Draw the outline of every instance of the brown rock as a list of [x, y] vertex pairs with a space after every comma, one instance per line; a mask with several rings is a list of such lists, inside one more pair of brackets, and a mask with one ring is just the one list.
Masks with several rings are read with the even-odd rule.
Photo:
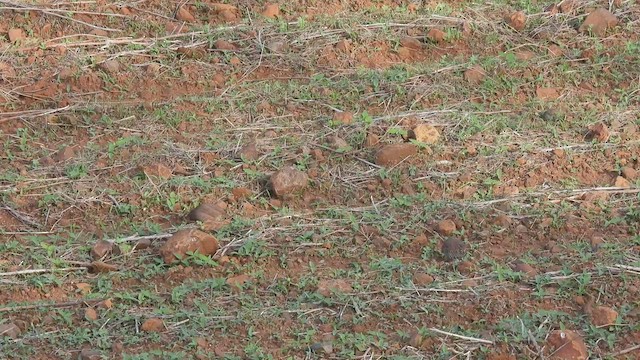
[[589, 14], [579, 28], [579, 31], [587, 33], [590, 31], [594, 34], [601, 37], [606, 34], [607, 29], [614, 27], [618, 24], [618, 20], [616, 16], [611, 13], [611, 12], [604, 8], [598, 8]]
[[451, 261], [463, 258], [467, 252], [467, 247], [466, 243], [458, 239], [453, 238], [445, 239], [442, 245], [442, 252], [443, 256], [446, 261]]
[[439, 132], [434, 126], [425, 124], [419, 124], [409, 131], [408, 135], [410, 139], [413, 139], [419, 142], [428, 144], [432, 144], [437, 142], [440, 136]]
[[536, 94], [537, 98], [541, 100], [546, 101], [554, 100], [560, 97], [560, 95], [557, 88], [546, 88], [538, 87], [536, 90]]
[[421, 50], [422, 48], [422, 43], [417, 39], [413, 37], [407, 36], [405, 36], [400, 39], [400, 45], [408, 49], [415, 50]]
[[440, 234], [444, 236], [449, 236], [453, 234], [456, 230], [456, 226], [455, 222], [449, 219], [444, 219], [446, 220], [442, 220], [438, 223], [436, 227], [436, 231]]
[[121, 251], [118, 245], [106, 240], [98, 240], [94, 245], [91, 250], [91, 256], [94, 260], [98, 260], [103, 259], [110, 255], [120, 255]]
[[406, 143], [401, 144], [393, 144], [387, 145], [383, 147], [376, 153], [375, 158], [375, 164], [382, 166], [394, 166], [405, 160], [407, 158], [417, 154], [417, 145]]
[[151, 240], [149, 239], [142, 239], [138, 241], [137, 241], [135, 245], [135, 250], [143, 250], [149, 248], [151, 245]]
[[254, 161], [259, 159], [260, 157], [260, 153], [255, 142], [250, 142], [241, 148], [239, 152], [241, 159], [249, 161]]
[[104, 262], [100, 261], [93, 261], [88, 268], [89, 273], [105, 273], [109, 272], [118, 271], [118, 268], [114, 265], [108, 264]]
[[335, 150], [347, 150], [351, 147], [350, 146], [347, 141], [339, 137], [334, 135], [335, 136], [330, 136], [328, 140], [328, 144]]
[[159, 163], [151, 165], [142, 167], [142, 172], [148, 177], [158, 177], [164, 179], [168, 179], [172, 177], [173, 173], [171, 169], [164, 165]]
[[535, 277], [538, 273], [536, 269], [530, 265], [526, 263], [522, 262], [517, 262], [513, 268], [514, 271], [519, 272], [524, 274], [528, 277]]
[[615, 187], [624, 188], [629, 188], [631, 187], [631, 183], [626, 179], [623, 177], [620, 176], [616, 177], [614, 184]]
[[272, 175], [270, 179], [270, 187], [276, 197], [285, 197], [293, 193], [303, 190], [308, 184], [308, 178], [307, 174], [292, 167], [285, 167]]
[[316, 291], [320, 294], [326, 297], [330, 296], [333, 292], [344, 293], [349, 293], [353, 291], [352, 287], [346, 280], [340, 279], [332, 279], [328, 280], [323, 280], [319, 281]]
[[600, 327], [611, 325], [615, 324], [617, 320], [618, 315], [617, 311], [605, 306], [597, 306], [592, 310], [590, 315], [591, 321], [595, 326]]
[[0, 337], [8, 337], [13, 339], [17, 339], [21, 334], [21, 330], [18, 326], [13, 323], [7, 323], [3, 324], [0, 324]]
[[348, 40], [343, 39], [343, 40], [338, 41], [334, 46], [337, 51], [348, 54], [349, 53], [351, 52], [351, 42]]
[[457, 270], [462, 274], [470, 274], [474, 271], [475, 267], [475, 266], [472, 262], [468, 261], [463, 261], [458, 264], [457, 265]]
[[113, 303], [111, 299], [106, 299], [95, 305], [99, 308], [104, 309], [110, 309], [113, 307]]
[[621, 170], [621, 174], [625, 179], [633, 181], [634, 180], [638, 177], [638, 171], [631, 167], [623, 167]]
[[189, 22], [195, 22], [196, 20], [194, 16], [189, 12], [185, 6], [180, 6], [177, 11], [176, 14], [176, 19], [180, 21]]
[[495, 218], [494, 224], [495, 224], [499, 226], [505, 228], [511, 225], [512, 221], [511, 217], [507, 215], [503, 214], [501, 214]]
[[94, 321], [98, 319], [98, 315], [96, 310], [93, 308], [90, 307], [85, 309], [85, 317], [87, 320]]
[[109, 61], [105, 61], [100, 64], [99, 63], [99, 68], [105, 72], [110, 74], [114, 74], [118, 72], [120, 69], [120, 63], [116, 60], [107, 60]]
[[26, 38], [26, 36], [23, 30], [19, 28], [13, 28], [8, 31], [8, 33], [9, 41], [13, 43]]
[[219, 246], [217, 239], [211, 235], [195, 229], [185, 229], [177, 232], [164, 244], [160, 250], [160, 254], [163, 258], [166, 264], [170, 264], [178, 261], [178, 258], [184, 257], [188, 253], [197, 251], [201, 254], [206, 255], [212, 255], [218, 250]]
[[354, 118], [354, 114], [351, 112], [345, 111], [341, 111], [343, 112], [335, 112], [333, 118], [333, 122], [345, 125], [348, 125], [352, 123]]
[[446, 33], [445, 32], [441, 30], [436, 28], [431, 28], [433, 29], [430, 29], [426, 36], [431, 41], [437, 43], [441, 43], [445, 42]]
[[589, 128], [589, 132], [587, 135], [587, 139], [591, 140], [595, 139], [599, 142], [607, 142], [610, 136], [610, 133], [607, 126], [603, 123], [598, 123], [594, 125], [593, 125]]
[[237, 46], [236, 46], [230, 42], [225, 40], [220, 39], [216, 41], [215, 40], [214, 47], [219, 50], [233, 51], [237, 50]]
[[484, 80], [486, 73], [482, 67], [478, 65], [476, 65], [469, 69], [464, 72], [464, 79], [468, 82], [473, 84], [477, 84]]
[[102, 356], [100, 352], [96, 350], [85, 348], [86, 349], [82, 349], [78, 358], [81, 360], [101, 360]]
[[280, 8], [278, 4], [274, 4], [268, 3], [265, 6], [263, 12], [262, 10], [262, 15], [268, 18], [276, 18], [280, 17]]
[[554, 360], [587, 360], [589, 355], [588, 350], [581, 336], [577, 332], [570, 330], [556, 330], [551, 332], [547, 339], [547, 346], [551, 352], [550, 358]]
[[413, 281], [416, 286], [425, 286], [430, 284], [434, 282], [435, 279], [430, 275], [426, 273], [420, 272], [416, 272], [413, 277]]
[[217, 230], [230, 223], [230, 220], [226, 218], [226, 212], [223, 201], [216, 203], [203, 203], [189, 213], [188, 218], [193, 221], [198, 221], [202, 222], [202, 228], [205, 230]]
[[232, 193], [234, 197], [234, 198], [239, 199], [246, 198], [252, 195], [252, 191], [250, 189], [243, 187], [240, 187], [232, 189]]
[[511, 27], [517, 31], [521, 31], [525, 28], [527, 17], [525, 13], [521, 11], [520, 11], [510, 14], [506, 17], [505, 18], [505, 22]]
[[141, 330], [147, 332], [160, 332], [164, 330], [164, 324], [162, 319], [156, 318], [150, 318], [145, 321], [141, 326]]

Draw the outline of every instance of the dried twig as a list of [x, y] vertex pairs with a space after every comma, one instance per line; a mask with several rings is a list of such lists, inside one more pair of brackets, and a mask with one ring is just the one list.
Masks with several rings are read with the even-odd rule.
[[444, 335], [450, 336], [458, 338], [469, 341], [482, 343], [487, 344], [493, 344], [493, 341], [483, 339], [479, 338], [470, 337], [453, 333], [448, 332], [434, 328], [429, 328], [428, 330]]
[[75, 267], [61, 268], [39, 269], [31, 269], [0, 273], [0, 276], [7, 276], [20, 275], [29, 274], [46, 273], [59, 272], [78, 271], [82, 271], [87, 270], [86, 266], [82, 267]]
[[99, 299], [83, 299], [74, 301], [64, 302], [45, 304], [23, 305], [24, 306], [6, 307], [0, 308], [0, 312], [12, 312], [19, 311], [36, 309], [45, 308], [57, 308], [68, 307], [83, 304], [92, 304], [101, 302], [106, 300], [106, 298], [101, 298]]
[[[114, 32], [121, 32], [121, 30], [104, 27], [99, 26], [91, 24], [81, 20], [75, 19], [71, 17], [57, 13], [62, 10], [54, 10], [46, 8], [32, 7], [28, 7], [24, 5], [20, 4], [13, 3], [8, 1], [0, 1], [0, 3], [8, 5], [8, 7], [4, 7], [0, 8], [0, 10], [28, 11], [37, 11], [53, 16], [68, 20], [74, 22], [82, 24], [91, 28], [105, 31]], [[110, 15], [108, 14], [100, 14], [103, 15]]]

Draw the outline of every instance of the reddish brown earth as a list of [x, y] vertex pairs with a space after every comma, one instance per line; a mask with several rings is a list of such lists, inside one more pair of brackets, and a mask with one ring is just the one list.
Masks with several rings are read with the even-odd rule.
[[415, 3], [406, 1], [180, 2], [154, 0], [129, 4], [105, 2], [0, 4], [0, 197], [0, 358], [58, 359], [133, 358], [263, 359], [320, 358], [634, 359], [640, 357], [640, 97], [640, 6], [631, 1], [483, 4], [452, 1]]

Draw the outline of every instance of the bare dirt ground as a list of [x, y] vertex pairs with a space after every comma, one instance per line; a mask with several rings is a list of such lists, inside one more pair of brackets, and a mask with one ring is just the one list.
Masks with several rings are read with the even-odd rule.
[[267, 4], [256, 1], [15, 1], [0, 1], [0, 358], [5, 359], [620, 359], [640, 359], [640, 4], [633, 0], [552, 2], [531, 0], [486, 2], [448, 1], [296, 1]]

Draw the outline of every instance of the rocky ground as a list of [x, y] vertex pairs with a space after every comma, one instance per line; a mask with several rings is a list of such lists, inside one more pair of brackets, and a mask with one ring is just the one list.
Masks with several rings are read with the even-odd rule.
[[271, 3], [252, 1], [150, 1], [98, 2], [0, 1], [0, 265], [0, 358], [14, 359], [382, 359], [637, 359], [640, 355], [640, 7], [634, 0], [594, 1], [500, 1], [492, 3], [460, 1], [298, 1]]

